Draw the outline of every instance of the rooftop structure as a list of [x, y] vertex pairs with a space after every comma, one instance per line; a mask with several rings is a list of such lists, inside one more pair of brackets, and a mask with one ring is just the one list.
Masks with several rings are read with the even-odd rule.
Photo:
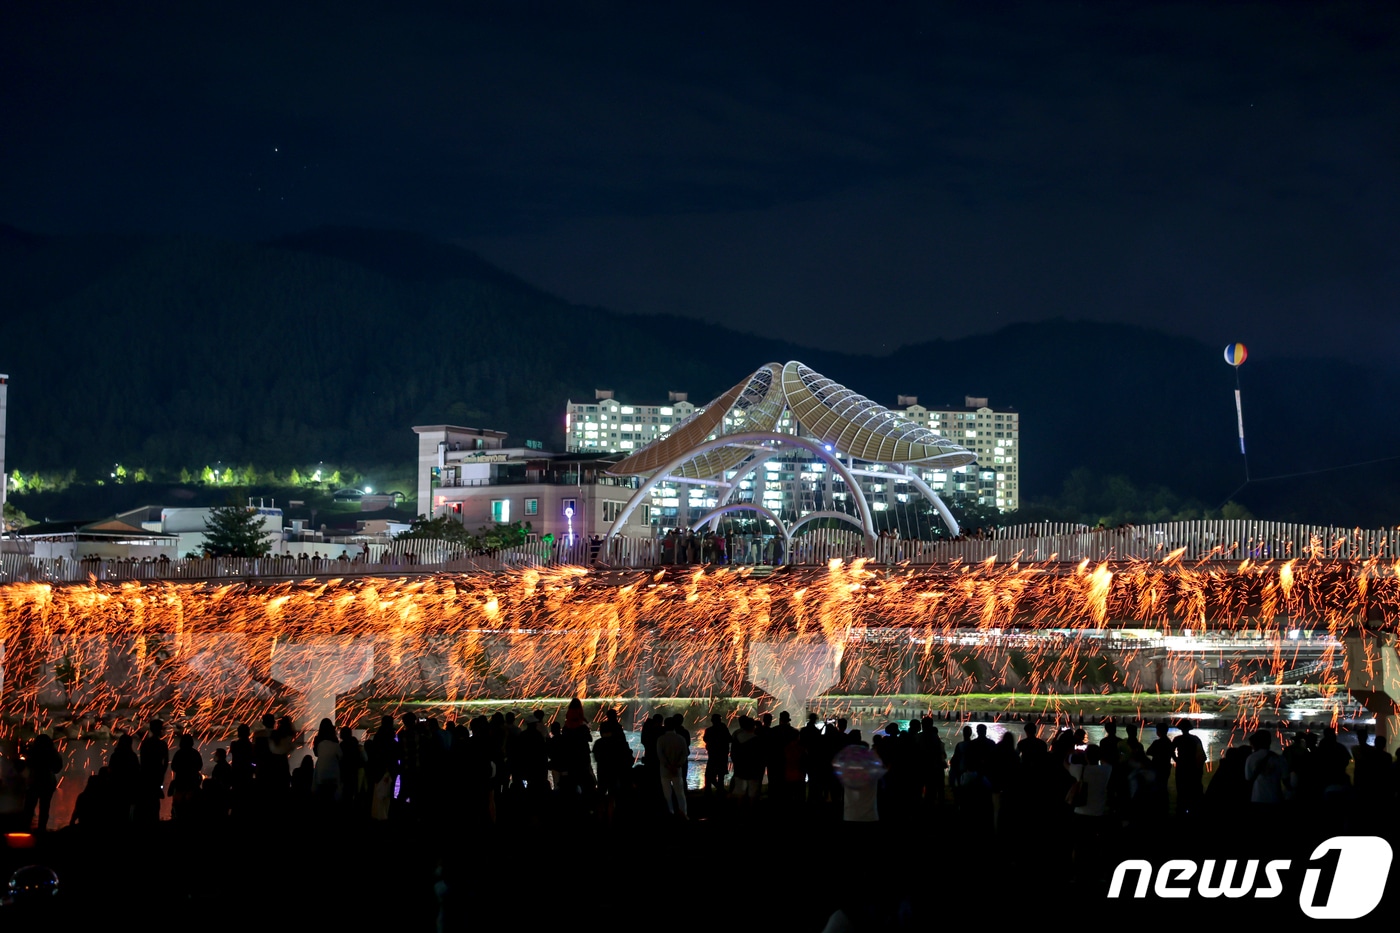
[[[796, 361], [767, 364], [646, 446], [609, 469], [611, 474], [644, 478], [609, 529], [609, 537], [622, 531], [633, 512], [663, 484], [688, 484], [713, 490], [713, 495], [701, 494], [700, 500], [713, 503], [698, 519], [681, 523], [697, 529], [732, 511], [754, 511], [777, 527], [786, 542], [797, 528], [820, 517], [852, 523], [873, 546], [877, 531], [867, 491], [858, 476], [874, 480], [870, 488], [901, 485], [928, 499], [954, 534], [958, 525], [940, 497], [912, 468], [946, 471], [968, 467], [978, 459], [976, 453], [903, 414], [884, 407]], [[795, 451], [822, 467], [801, 473], [803, 490], [815, 507], [784, 519], [769, 505], [782, 502], [782, 462]], [[747, 479], [762, 467], [778, 489], [767, 488], [758, 496], [757, 482]]]

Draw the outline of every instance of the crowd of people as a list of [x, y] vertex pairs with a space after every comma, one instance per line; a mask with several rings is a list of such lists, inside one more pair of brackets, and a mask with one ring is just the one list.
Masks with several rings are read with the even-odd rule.
[[[717, 713], [691, 731], [682, 715], [653, 715], [640, 726], [640, 753], [633, 750], [616, 709], [591, 723], [575, 698], [561, 720], [547, 721], [543, 711], [442, 722], [410, 712], [383, 719], [361, 742], [351, 728], [323, 720], [307, 742], [288, 718], [267, 714], [256, 728], [239, 724], [234, 739], [206, 760], [189, 732], [168, 737], [163, 722], [152, 720], [143, 735], [121, 734], [77, 798], [70, 824], [98, 828], [158, 821], [167, 796], [173, 821], [278, 818], [297, 811], [330, 819], [475, 824], [578, 819], [606, 824], [651, 819], [688, 820], [699, 807], [707, 817], [859, 822], [958, 819], [973, 829], [1008, 833], [1057, 814], [1082, 837], [1214, 814], [1234, 816], [1251, 811], [1271, 820], [1284, 812], [1329, 812], [1342, 817], [1396, 799], [1400, 776], [1382, 738], [1347, 747], [1331, 728], [1285, 735], [1282, 751], [1274, 750], [1274, 733], [1262, 729], [1209, 765], [1203, 745], [1185, 721], [1173, 737], [1166, 723], [1156, 724], [1154, 737], [1141, 736], [1138, 723], [1107, 723], [1102, 739], [1092, 743], [1083, 728], [1060, 727], [1046, 740], [1033, 720], [993, 741], [986, 723], [954, 725], [945, 744], [941, 720], [930, 717], [886, 725], [868, 739], [842, 719], [822, 723], [815, 714], [797, 728], [787, 712], [727, 721]], [[4, 831], [50, 828], [50, 807], [64, 764], [61, 743], [42, 733], [24, 745], [0, 740], [0, 819]], [[688, 792], [692, 751], [704, 747], [703, 783]]]

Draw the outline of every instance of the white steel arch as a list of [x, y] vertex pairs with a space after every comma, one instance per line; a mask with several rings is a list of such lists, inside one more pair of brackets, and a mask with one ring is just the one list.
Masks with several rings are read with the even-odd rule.
[[844, 521], [856, 526], [858, 530], [863, 530], [859, 519], [849, 513], [828, 510], [809, 513], [803, 516], [791, 525], [788, 530], [790, 535], [795, 535], [798, 529], [811, 521], [821, 519], [835, 519]]
[[707, 523], [727, 513], [737, 511], [753, 511], [768, 519], [777, 527], [783, 539], [783, 548], [784, 562], [789, 562], [791, 558], [791, 535], [788, 529], [777, 515], [769, 509], [761, 505], [750, 503], [735, 503], [719, 506], [704, 515], [691, 526], [691, 531], [697, 531]]
[[860, 515], [862, 528], [870, 553], [874, 551], [876, 536], [871, 509], [858, 482], [843, 463], [820, 443], [795, 435], [764, 431], [754, 431], [718, 437], [683, 451], [647, 478], [628, 501], [604, 538], [602, 553], [606, 553], [607, 546], [625, 524], [631, 514], [656, 485], [669, 478], [671, 471], [693, 460], [699, 455], [722, 447], [752, 444], [784, 444], [804, 449], [826, 462], [846, 483], [848, 493], [854, 496]]
[[945, 503], [929, 485], [907, 464], [895, 465], [936, 509], [942, 518], [951, 535], [956, 538], [960, 533], [960, 526]]
[[[797, 538], [797, 530], [809, 522], [821, 519], [834, 519], [846, 522], [855, 526], [857, 530], [863, 531], [860, 521], [854, 516], [848, 513], [829, 510], [809, 513], [801, 517], [789, 527], [790, 547], [800, 548], [801, 544]], [[874, 554], [873, 550], [868, 552]]]

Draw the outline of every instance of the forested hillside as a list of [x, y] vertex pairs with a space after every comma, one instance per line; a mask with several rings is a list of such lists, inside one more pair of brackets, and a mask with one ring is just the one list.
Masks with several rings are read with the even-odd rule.
[[[929, 408], [977, 394], [1022, 412], [1023, 489], [1028, 498], [1056, 495], [1074, 468], [1117, 474], [1216, 504], [1244, 480], [1235, 433], [1234, 377], [1216, 347], [1127, 326], [1066, 322], [1019, 325], [987, 336], [907, 347], [884, 359], [843, 355], [748, 337], [691, 320], [623, 315], [559, 301], [457, 248], [406, 234], [326, 229], [266, 244], [146, 237], [44, 237], [0, 229], [0, 280], [5, 306], [0, 371], [11, 375], [7, 467], [100, 475], [114, 462], [173, 472], [219, 460], [277, 468], [329, 461], [367, 466], [413, 462], [413, 424], [444, 422], [506, 429], [516, 438], [562, 444], [564, 402], [610, 387], [622, 398], [651, 400], [680, 389], [701, 404], [766, 361], [797, 358], [886, 405], [899, 393], [917, 395]], [[1251, 461], [1257, 478], [1400, 454], [1400, 433], [1391, 414], [1394, 378], [1343, 361], [1251, 359], [1242, 372]], [[1400, 502], [1394, 469], [1382, 464], [1367, 472], [1322, 474], [1250, 487], [1243, 499], [1279, 510], [1305, 486], [1313, 499], [1341, 505]], [[878, 309], [853, 308], [852, 326], [879, 326]]]

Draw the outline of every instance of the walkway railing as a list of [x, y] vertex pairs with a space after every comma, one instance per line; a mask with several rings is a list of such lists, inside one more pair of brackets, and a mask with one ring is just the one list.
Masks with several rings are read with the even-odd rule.
[[[861, 535], [853, 529], [827, 528], [803, 531], [794, 538], [790, 554], [784, 554], [780, 538], [731, 536], [725, 544], [723, 564], [824, 566], [831, 561], [869, 556], [873, 563], [923, 565], [994, 562], [1082, 562], [1177, 559], [1184, 563], [1309, 559], [1400, 559], [1400, 529], [1371, 530], [1239, 520], [1176, 522], [1108, 529], [1053, 523], [1009, 526], [988, 537], [924, 541], [880, 538], [869, 555]], [[397, 539], [376, 562], [284, 558], [134, 561], [47, 559], [20, 553], [0, 553], [0, 583], [157, 580], [282, 579], [444, 572], [498, 571], [536, 566], [605, 566], [615, 568], [645, 568], [688, 562], [685, 549], [667, 545], [664, 539], [615, 537], [603, 552], [601, 542], [585, 540], [532, 543], [483, 554], [471, 554], [446, 541]], [[699, 548], [695, 563], [717, 563], [716, 556]]]

